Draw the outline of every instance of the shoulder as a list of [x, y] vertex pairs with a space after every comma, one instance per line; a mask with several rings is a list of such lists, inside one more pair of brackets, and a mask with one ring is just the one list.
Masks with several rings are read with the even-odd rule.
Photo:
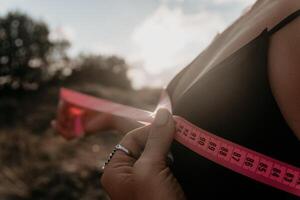
[[286, 17], [295, 11], [300, 9], [300, 0], [257, 0], [249, 11], [244, 15], [248, 15], [248, 19], [247, 22], [249, 22], [253, 25], [254, 29], [268, 28], [270, 29], [273, 27]]
[[[300, 55], [300, 16], [299, 16], [277, 32], [272, 36], [270, 41], [269, 58], [269, 78], [272, 91], [282, 113], [285, 119], [295, 134], [300, 140]], [[300, 0], [284, 1], [297, 6], [299, 11], [300, 7]]]
[[[299, 8], [300, 4], [300, 1], [298, 0], [274, 0], [277, 1], [279, 6], [283, 8], [294, 8], [298, 6]], [[275, 1], [273, 0], [268, 0], [271, 1]]]

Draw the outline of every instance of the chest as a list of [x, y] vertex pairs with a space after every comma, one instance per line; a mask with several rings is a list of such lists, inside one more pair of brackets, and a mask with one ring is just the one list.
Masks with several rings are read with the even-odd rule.
[[[200, 79], [205, 76], [205, 74], [227, 58], [234, 53], [257, 37], [261, 32], [267, 28], [271, 28], [279, 21], [291, 11], [288, 9], [283, 9], [283, 11], [279, 11], [278, 1], [270, 1], [266, 0], [256, 4], [254, 7], [238, 19], [213, 41], [191, 64], [187, 66], [185, 72], [182, 77], [178, 82], [174, 96], [178, 97], [182, 96]], [[272, 13], [276, 13], [276, 16], [272, 15]]]

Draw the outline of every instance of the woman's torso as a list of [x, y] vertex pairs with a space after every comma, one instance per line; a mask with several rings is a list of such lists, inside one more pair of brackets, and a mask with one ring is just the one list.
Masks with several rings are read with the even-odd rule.
[[[300, 160], [288, 152], [300, 151], [300, 146], [298, 141], [281, 114], [272, 93], [268, 78], [268, 58], [268, 51], [270, 35], [267, 31], [263, 31], [266, 27], [271, 28], [281, 20], [297, 9], [288, 3], [284, 9], [280, 6], [282, 1], [275, 1], [267, 0], [256, 3], [254, 7], [233, 24], [223, 33], [197, 58], [172, 81], [168, 88], [172, 98], [174, 113], [184, 117], [200, 127], [227, 139], [257, 151], [294, 165], [299, 166]], [[221, 167], [195, 154], [181, 145], [175, 142], [172, 149], [175, 158], [175, 162], [173, 171], [183, 186], [189, 198], [204, 198], [209, 196], [213, 199], [220, 197], [226, 197], [248, 199], [261, 196], [274, 197], [281, 199], [287, 196], [285, 193], [261, 184]]]
[[189, 79], [181, 79], [179, 84], [177, 84], [176, 93], [172, 94], [178, 99], [186, 90], [206, 72], [236, 51], [259, 35], [264, 29], [271, 29], [287, 16], [300, 8], [300, 0], [258, 0], [254, 5], [231, 25], [221, 34], [215, 37], [214, 41], [193, 61], [193, 65], [198, 66], [198, 67], [189, 70], [185, 75]]

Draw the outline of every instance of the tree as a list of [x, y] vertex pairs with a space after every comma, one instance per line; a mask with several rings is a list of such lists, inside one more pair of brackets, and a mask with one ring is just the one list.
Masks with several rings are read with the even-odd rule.
[[0, 88], [19, 89], [33, 89], [39, 85], [42, 80], [42, 75], [48, 65], [47, 57], [54, 45], [49, 39], [49, 30], [47, 25], [41, 21], [37, 21], [22, 13], [16, 11], [8, 13], [5, 17], [0, 17]]
[[131, 82], [127, 75], [128, 68], [129, 68], [124, 59], [117, 56], [107, 56], [109, 57], [98, 55], [82, 55], [78, 58], [80, 63], [76, 70], [74, 70], [71, 76], [67, 80], [68, 83], [92, 83], [121, 88], [124, 89], [131, 89]]

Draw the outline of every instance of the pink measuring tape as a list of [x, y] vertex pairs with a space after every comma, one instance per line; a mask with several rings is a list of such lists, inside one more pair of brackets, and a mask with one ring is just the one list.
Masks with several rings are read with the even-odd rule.
[[[196, 126], [179, 116], [173, 116], [176, 123], [176, 127], [175, 140], [200, 155], [216, 163], [255, 180], [300, 197], [300, 169], [262, 154], [239, 145], [208, 132]], [[60, 111], [58, 114], [58, 128], [62, 135], [67, 138], [77, 137], [83, 135], [84, 129], [82, 122], [87, 112], [92, 111], [108, 113], [117, 116], [128, 118], [145, 123], [151, 123], [154, 118], [155, 112], [151, 112], [124, 105], [119, 104], [103, 99], [90, 96], [66, 89], [61, 89], [60, 96]], [[156, 110], [161, 107], [165, 107], [171, 111], [171, 103], [167, 93], [164, 91]], [[66, 133], [66, 129], [73, 130]]]

